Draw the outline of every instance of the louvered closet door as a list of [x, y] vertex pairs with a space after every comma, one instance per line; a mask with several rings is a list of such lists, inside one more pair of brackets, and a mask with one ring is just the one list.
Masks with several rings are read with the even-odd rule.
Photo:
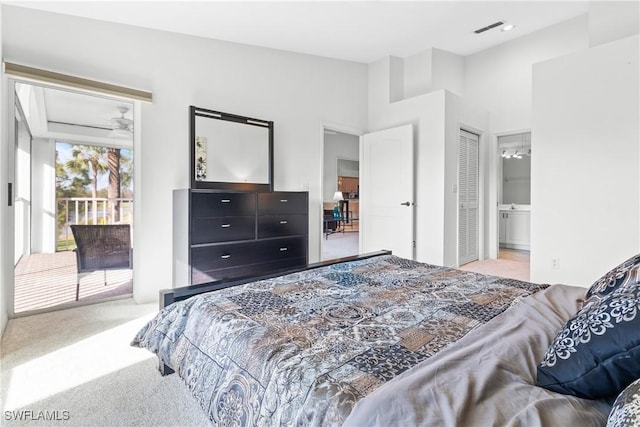
[[479, 223], [478, 195], [479, 193], [479, 136], [462, 130], [461, 129], [459, 141], [459, 175], [458, 179], [459, 197], [458, 201], [459, 211], [458, 219], [459, 223], [458, 242], [459, 249], [458, 264], [461, 265], [478, 259]]

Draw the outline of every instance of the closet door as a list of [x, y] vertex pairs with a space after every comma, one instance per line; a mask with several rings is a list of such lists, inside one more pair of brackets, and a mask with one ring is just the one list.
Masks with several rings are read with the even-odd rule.
[[478, 196], [479, 192], [479, 136], [465, 131], [461, 130], [459, 140], [459, 153], [458, 200], [459, 211], [458, 218], [458, 264], [461, 265], [478, 259], [479, 236], [478, 232], [479, 224]]

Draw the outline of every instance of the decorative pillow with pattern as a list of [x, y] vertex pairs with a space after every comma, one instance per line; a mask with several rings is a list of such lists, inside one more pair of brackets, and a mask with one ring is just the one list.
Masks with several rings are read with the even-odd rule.
[[629, 385], [617, 398], [614, 403], [611, 411], [609, 415], [606, 427], [637, 427], [640, 423], [640, 378]]
[[562, 393], [590, 399], [607, 398], [614, 398], [628, 385], [640, 376], [640, 306], [640, 284], [628, 282], [602, 297], [588, 299], [585, 304], [566, 324], [557, 335], [538, 366], [537, 373], [537, 385]]
[[636, 283], [640, 282], [640, 254], [628, 259], [611, 270], [609, 271], [594, 283], [592, 285], [587, 292], [585, 298], [588, 299], [595, 295], [602, 297], [607, 294], [626, 283]]

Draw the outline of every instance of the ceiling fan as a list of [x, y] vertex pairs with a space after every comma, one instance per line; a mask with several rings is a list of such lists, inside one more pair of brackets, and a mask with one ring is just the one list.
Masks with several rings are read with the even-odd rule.
[[133, 132], [133, 120], [124, 117], [127, 112], [129, 111], [129, 107], [125, 106], [119, 106], [118, 109], [122, 116], [112, 118], [111, 121], [114, 127], [112, 132], [112, 136], [119, 136], [130, 137]]

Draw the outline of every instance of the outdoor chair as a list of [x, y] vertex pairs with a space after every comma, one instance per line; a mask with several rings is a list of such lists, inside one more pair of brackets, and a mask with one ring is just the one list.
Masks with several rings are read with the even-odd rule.
[[103, 270], [105, 287], [107, 285], [106, 270], [121, 269], [132, 269], [132, 253], [130, 231], [130, 224], [122, 225], [70, 225], [77, 247], [74, 251], [76, 253], [77, 271], [76, 301], [79, 300], [80, 279], [82, 274]]

